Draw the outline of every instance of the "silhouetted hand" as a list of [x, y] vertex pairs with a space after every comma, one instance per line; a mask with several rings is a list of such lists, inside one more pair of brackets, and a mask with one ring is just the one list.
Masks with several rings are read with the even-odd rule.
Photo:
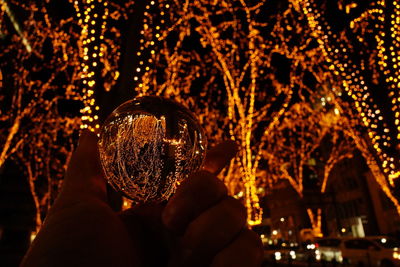
[[120, 214], [115, 213], [108, 205], [106, 199], [106, 184], [100, 164], [97, 146], [97, 137], [89, 132], [84, 132], [81, 137], [78, 146], [71, 159], [65, 178], [63, 188], [48, 215], [42, 228], [25, 257], [21, 266], [133, 266], [137, 267], [148, 266], [208, 266], [251, 267], [261, 265], [262, 249], [260, 238], [256, 234], [245, 227], [246, 217], [246, 210], [238, 201], [227, 195], [226, 186], [214, 176], [219, 173], [236, 153], [236, 147], [233, 142], [225, 142], [209, 151], [203, 170], [193, 174], [179, 186], [174, 196], [165, 204], [149, 204], [139, 205]]

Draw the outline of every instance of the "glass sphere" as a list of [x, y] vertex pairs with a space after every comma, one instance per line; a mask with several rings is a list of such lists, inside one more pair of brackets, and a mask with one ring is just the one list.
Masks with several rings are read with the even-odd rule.
[[145, 96], [125, 102], [112, 112], [103, 125], [100, 131], [99, 148], [100, 158], [106, 178], [112, 187], [137, 203], [154, 202], [160, 202], [167, 199], [175, 192], [176, 186], [193, 172], [199, 169], [204, 159], [206, 148], [206, 140], [203, 130], [194, 115], [185, 107], [169, 99], [152, 96]]

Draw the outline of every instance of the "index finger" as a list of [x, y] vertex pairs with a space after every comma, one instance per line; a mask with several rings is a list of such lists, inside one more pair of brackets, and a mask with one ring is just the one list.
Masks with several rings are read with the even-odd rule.
[[227, 140], [217, 145], [207, 152], [204, 164], [202, 169], [216, 175], [230, 162], [230, 160], [234, 158], [238, 150], [237, 144], [232, 140]]

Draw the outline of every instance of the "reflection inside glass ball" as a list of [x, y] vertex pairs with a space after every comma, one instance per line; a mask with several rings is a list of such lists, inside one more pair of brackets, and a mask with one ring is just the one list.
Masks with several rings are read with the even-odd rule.
[[159, 97], [152, 97], [148, 96], [139, 98], [126, 102], [117, 108], [106, 120], [100, 132], [99, 147], [101, 163], [108, 182], [117, 190], [137, 203], [152, 202], [160, 202], [169, 198], [174, 192], [178, 184], [201, 166], [204, 158], [206, 147], [206, 141], [203, 131], [195, 117], [186, 108], [171, 100]]

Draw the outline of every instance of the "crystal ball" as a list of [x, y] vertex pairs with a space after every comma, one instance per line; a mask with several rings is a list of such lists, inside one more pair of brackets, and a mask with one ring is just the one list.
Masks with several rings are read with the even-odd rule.
[[175, 191], [176, 187], [193, 172], [199, 169], [204, 159], [207, 143], [203, 130], [195, 116], [186, 108], [176, 102], [166, 98], [151, 96], [145, 96], [128, 101], [117, 107], [106, 120], [100, 131], [99, 145], [100, 159], [107, 180], [115, 190], [122, 192], [125, 196], [137, 203], [156, 202], [161, 202], [168, 199]]

